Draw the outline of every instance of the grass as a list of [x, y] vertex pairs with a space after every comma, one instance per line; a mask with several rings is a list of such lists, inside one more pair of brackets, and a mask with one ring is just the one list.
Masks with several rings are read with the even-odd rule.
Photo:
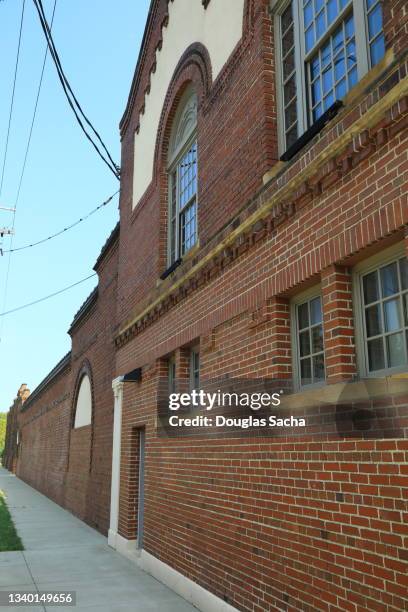
[[23, 546], [21, 540], [18, 535], [6, 504], [4, 492], [0, 489], [0, 552], [11, 551], [16, 551], [23, 550]]

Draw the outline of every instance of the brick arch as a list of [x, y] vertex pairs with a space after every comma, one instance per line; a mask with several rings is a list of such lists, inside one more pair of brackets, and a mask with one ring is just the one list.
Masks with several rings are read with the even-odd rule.
[[200, 146], [200, 112], [203, 103], [212, 88], [212, 72], [209, 54], [205, 46], [200, 43], [194, 43], [187, 48], [180, 59], [171, 79], [162, 110], [156, 140], [153, 171], [154, 183], [159, 185], [160, 203], [160, 244], [159, 265], [162, 272], [166, 264], [167, 240], [167, 204], [168, 196], [167, 161], [170, 136], [174, 118], [181, 98], [187, 87], [191, 84], [197, 94], [198, 106], [197, 127], [198, 151]]
[[[73, 388], [74, 392], [72, 398], [70, 418], [70, 430], [67, 469], [65, 480], [65, 506], [76, 515], [84, 520], [88, 516], [90, 502], [89, 497], [90, 475], [92, 467], [93, 445], [93, 437], [95, 406], [94, 382], [93, 377], [92, 367], [89, 361], [85, 359], [77, 371]], [[90, 382], [92, 407], [91, 414], [91, 424], [74, 429], [75, 420], [76, 406], [81, 382], [84, 376], [88, 376]]]
[[80, 386], [83, 378], [86, 374], [90, 380], [91, 394], [92, 409], [91, 416], [91, 426], [93, 425], [94, 419], [94, 389], [92, 369], [91, 365], [88, 359], [85, 359], [82, 363], [77, 373], [75, 380], [73, 397], [71, 406], [70, 425], [71, 430], [74, 428], [76, 411], [76, 407]]

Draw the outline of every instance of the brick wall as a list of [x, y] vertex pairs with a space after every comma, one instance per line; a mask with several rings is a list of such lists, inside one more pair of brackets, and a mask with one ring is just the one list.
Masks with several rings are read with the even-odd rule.
[[[343, 387], [354, 398], [361, 376], [357, 360], [353, 274], [356, 265], [396, 244], [404, 244], [408, 214], [406, 191], [408, 166], [407, 137], [406, 59], [402, 51], [406, 34], [405, 9], [399, 2], [384, 3], [386, 36], [389, 51], [382, 65], [349, 96], [341, 113], [288, 164], [276, 163], [276, 120], [272, 23], [261, 3], [253, 2], [253, 28], [257, 35], [247, 43], [245, 58], [229, 72], [222, 84], [213, 85], [217, 95], [205, 94], [198, 118], [200, 248], [163, 282], [159, 281], [160, 244], [158, 240], [160, 207], [167, 197], [158, 179], [132, 213], [132, 119], [122, 134], [124, 174], [122, 180], [116, 374], [143, 367], [142, 383], [124, 385], [119, 534], [135, 541], [138, 528], [136, 515], [138, 466], [135, 440], [141, 426], [146, 430], [144, 549], [242, 611], [295, 610], [401, 610], [406, 608], [406, 505], [407, 465], [406, 416], [408, 395], [404, 381], [399, 393], [390, 391], [394, 381], [381, 380], [385, 394], [354, 403], [343, 394]], [[157, 428], [160, 389], [166, 374], [166, 358], [174, 352], [180, 375], [180, 354], [199, 340], [202, 379], [272, 377], [292, 381], [293, 347], [291, 315], [292, 298], [316, 285], [322, 288], [327, 387], [311, 397], [307, 392], [296, 393], [285, 409], [304, 414], [311, 425], [306, 435], [272, 437], [252, 436], [161, 436]], [[371, 436], [348, 428], [359, 410], [368, 410], [375, 422]], [[182, 77], [170, 92], [176, 100]], [[254, 84], [253, 98], [247, 98], [249, 82]], [[262, 94], [259, 81], [268, 84]]]
[[[25, 404], [18, 400], [10, 413], [10, 426], [7, 431], [8, 449], [6, 467], [15, 471], [19, 477], [105, 534], [109, 526], [111, 456], [113, 421], [112, 380], [114, 376], [113, 334], [115, 329], [117, 261], [117, 231], [104, 248], [95, 268], [99, 274], [98, 292], [91, 295], [77, 314], [69, 331], [72, 339], [72, 350], [33, 392]], [[81, 375], [86, 371], [91, 380], [93, 405], [92, 424], [74, 430], [76, 396]], [[20, 439], [18, 450], [16, 444], [16, 432], [18, 428]]]
[[57, 375], [49, 386], [32, 401], [28, 400], [18, 416], [20, 442], [19, 455], [16, 473], [23, 480], [61, 505], [64, 505], [64, 494], [65, 476], [67, 465], [70, 427], [70, 394], [69, 390], [70, 372], [69, 362], [63, 371]]
[[[124, 384], [119, 525], [119, 534], [132, 541], [137, 537], [139, 431], [146, 431], [144, 549], [242, 611], [297, 610], [404, 610], [407, 606], [404, 572], [406, 568], [407, 394], [403, 379], [386, 378], [378, 382], [383, 392], [355, 401], [363, 383], [357, 357], [356, 303], [352, 288], [355, 266], [397, 244], [404, 245], [408, 215], [406, 192], [408, 165], [407, 142], [408, 109], [405, 2], [383, 2], [388, 50], [385, 60], [345, 99], [345, 108], [289, 163], [277, 163], [273, 28], [266, 1], [246, 1], [243, 39], [215, 83], [211, 83], [205, 53], [198, 45], [189, 50], [171, 84], [162, 117], [153, 182], [132, 212], [133, 137], [166, 15], [167, 1], [157, 1], [138, 73], [139, 84], [122, 125], [121, 227], [118, 250], [113, 246], [98, 265], [99, 291], [71, 328], [72, 346], [69, 376], [56, 380], [23, 413], [23, 450], [18, 469], [24, 478], [106, 533], [109, 520], [109, 506], [113, 400], [111, 380], [141, 366], [142, 382]], [[315, 393], [295, 392], [283, 409], [305, 414], [311, 425], [304, 435], [164, 436], [157, 431], [159, 398], [169, 355], [175, 353], [177, 373], [186, 382], [186, 355], [190, 346], [200, 342], [201, 377], [266, 378], [293, 381], [292, 299], [318, 284], [322, 295], [327, 383]], [[172, 119], [182, 88], [191, 80], [200, 94], [198, 117], [200, 246], [164, 281], [158, 281], [164, 265], [166, 205], [165, 153]], [[91, 373], [94, 404], [93, 427], [72, 431], [74, 397], [83, 367]], [[370, 413], [373, 425], [370, 435], [354, 428], [357, 408]], [[42, 408], [64, 396], [68, 397], [47, 413]], [[41, 469], [51, 474], [51, 486], [42, 481]]]

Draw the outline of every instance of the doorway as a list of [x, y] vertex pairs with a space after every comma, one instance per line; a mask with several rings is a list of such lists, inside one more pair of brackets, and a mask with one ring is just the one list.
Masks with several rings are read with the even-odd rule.
[[144, 489], [145, 479], [145, 429], [137, 429], [138, 443], [138, 460], [136, 468], [138, 471], [137, 479], [138, 477], [137, 506], [137, 546], [139, 549], [143, 548], [144, 524], [144, 497], [145, 493]]

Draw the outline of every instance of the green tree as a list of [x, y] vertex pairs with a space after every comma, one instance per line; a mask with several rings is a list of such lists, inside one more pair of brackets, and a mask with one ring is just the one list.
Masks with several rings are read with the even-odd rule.
[[0, 413], [0, 457], [1, 455], [5, 445], [6, 428], [7, 418], [7, 414], [5, 413]]

